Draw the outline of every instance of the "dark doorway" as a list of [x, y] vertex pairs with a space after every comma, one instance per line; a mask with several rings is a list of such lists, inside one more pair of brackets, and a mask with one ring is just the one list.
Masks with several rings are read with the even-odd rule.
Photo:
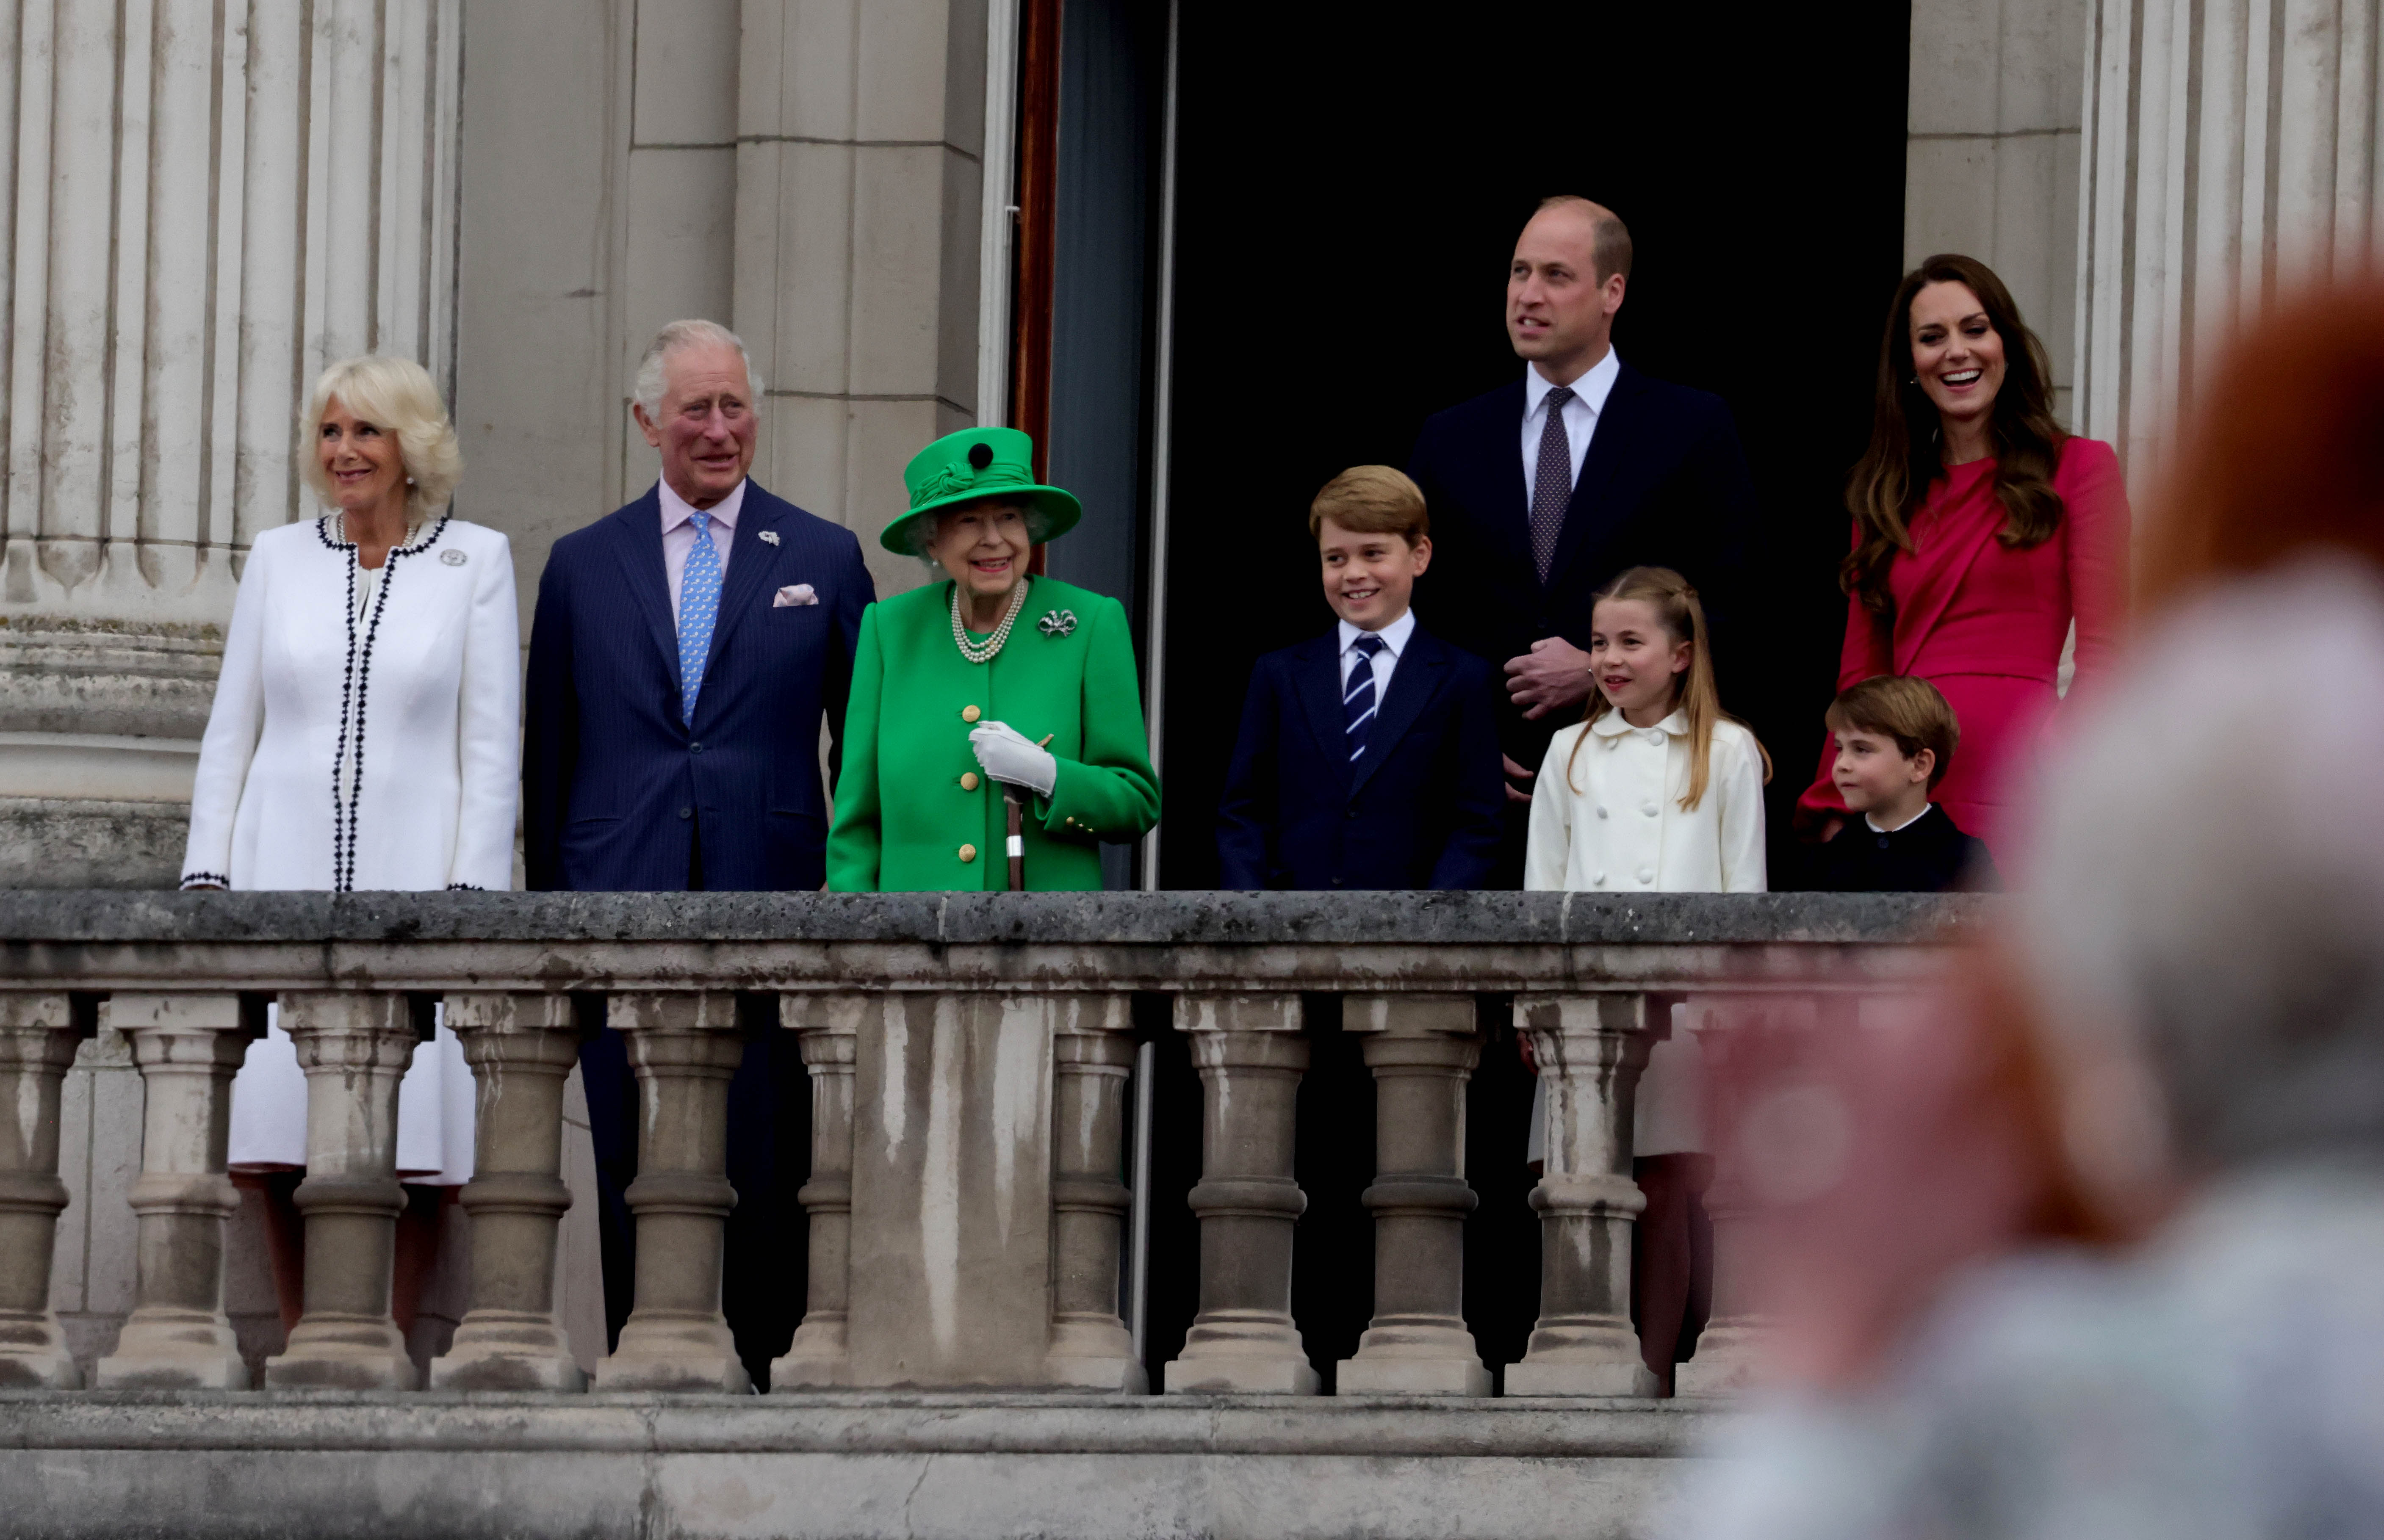
[[1751, 721], [1778, 761], [1771, 808], [1776, 854], [1792, 801], [1817, 762], [1844, 615], [1833, 575], [1846, 539], [1842, 484], [1865, 436], [1879, 327], [1901, 265], [1909, 5], [1756, 7], [1576, 5], [1521, 14], [1493, 6], [1378, 7], [1335, 1], [1251, 12], [1192, 6], [1181, 9], [1176, 286], [1161, 887], [1211, 888], [1217, 875], [1212, 816], [1253, 659], [1329, 626], [1304, 521], [1314, 491], [1353, 463], [1404, 465], [1422, 418], [1518, 376], [1500, 319], [1505, 267], [1516, 233], [1542, 195], [1575, 192], [1610, 205], [1631, 226], [1638, 255], [1616, 346], [1638, 368], [1727, 398], [1765, 501], [1760, 655], [1718, 658], [1724, 704]]
[[[1774, 887], [1795, 885], [1785, 818], [1816, 763], [1844, 614], [1833, 574], [1847, 536], [1841, 488], [1867, 431], [1878, 329], [1901, 266], [1909, 5], [1866, 3], [1831, 7], [1558, 6], [1528, 15], [1491, 6], [1385, 8], [1335, 0], [1252, 13], [1237, 7], [1181, 7], [1171, 503], [1162, 706], [1166, 728], [1161, 886], [1200, 889], [1217, 881], [1212, 819], [1253, 660], [1328, 626], [1304, 518], [1315, 490], [1353, 463], [1404, 465], [1423, 418], [1518, 376], [1500, 320], [1505, 268], [1517, 232], [1542, 195], [1574, 192], [1610, 205], [1633, 228], [1637, 261], [1616, 346], [1639, 369], [1727, 398], [1765, 503], [1755, 654], [1717, 659], [1724, 704], [1751, 722], [1778, 761], [1770, 799]], [[1496, 1000], [1483, 1012], [1497, 1029], [1471, 1089], [1469, 1166], [1482, 1200], [1468, 1238], [1468, 1316], [1491, 1364], [1520, 1357], [1537, 1294], [1537, 1234], [1521, 1162], [1531, 1087]], [[1334, 1161], [1304, 1136], [1300, 1176], [1310, 1196], [1297, 1261], [1300, 1324], [1320, 1364], [1351, 1348], [1371, 1307], [1371, 1247], [1364, 1235], [1320, 1217], [1356, 1209], [1371, 1149]], [[1354, 1053], [1324, 1051], [1301, 1095], [1302, 1126], [1329, 1118], [1352, 1141], [1370, 1124], [1372, 1085]], [[1153, 1292], [1153, 1347], [1180, 1338], [1191, 1300]], [[1181, 1172], [1156, 1200], [1180, 1202]], [[1183, 1262], [1155, 1254], [1157, 1277]]]

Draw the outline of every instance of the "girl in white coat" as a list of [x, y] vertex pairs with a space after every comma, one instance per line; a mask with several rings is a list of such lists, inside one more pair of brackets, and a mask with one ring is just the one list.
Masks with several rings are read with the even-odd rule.
[[[246, 558], [197, 769], [181, 886], [186, 888], [379, 890], [511, 888], [518, 779], [518, 610], [506, 537], [444, 513], [462, 467], [454, 434], [428, 375], [411, 360], [365, 356], [331, 366], [314, 387], [304, 421], [304, 477], [329, 511], [317, 518], [261, 531]], [[395, 1299], [400, 1326], [407, 1326], [435, 1246], [442, 1199], [471, 1176], [474, 1087], [454, 1036], [442, 1025], [417, 1051], [401, 1089], [396, 1174], [416, 1188], [400, 1229]], [[233, 1087], [230, 1157], [236, 1182], [264, 1192], [284, 1323], [295, 1322], [303, 1289], [303, 1246], [292, 1194], [305, 1161], [305, 1085], [289, 1038], [277, 1025], [251, 1049]]]
[[[1763, 786], [1770, 777], [1768, 755], [1750, 730], [1720, 711], [1701, 603], [1695, 589], [1670, 569], [1639, 567], [1622, 573], [1596, 595], [1590, 648], [1593, 690], [1583, 723], [1555, 734], [1534, 786], [1526, 853], [1526, 889], [1616, 893], [1766, 890]], [[1695, 1040], [1677, 1020], [1670, 1037], [1655, 1044], [1637, 1087], [1633, 1171], [1647, 1200], [1634, 1234], [1633, 1299], [1645, 1363], [1669, 1396], [1675, 1360], [1681, 1357], [1693, 1285], [1693, 1208], [1711, 1175], [1702, 1124], [1703, 1076]], [[1533, 1144], [1544, 1141], [1545, 1093], [1534, 1108]]]

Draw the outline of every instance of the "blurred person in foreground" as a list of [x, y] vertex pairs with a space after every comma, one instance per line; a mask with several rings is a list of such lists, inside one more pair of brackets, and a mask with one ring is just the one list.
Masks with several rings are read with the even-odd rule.
[[1788, 1324], [1769, 1367], [1781, 1398], [1736, 1431], [1674, 1527], [1702, 1536], [2331, 1537], [2384, 1534], [2384, 293], [2321, 297], [2280, 317], [2229, 361], [2144, 557], [2144, 597], [2160, 615], [2052, 762], [2007, 934], [1966, 967], [1935, 1029], [1865, 1044], [1843, 1080], [1850, 1128], [1835, 1189], [1777, 1219], [1776, 1303]]

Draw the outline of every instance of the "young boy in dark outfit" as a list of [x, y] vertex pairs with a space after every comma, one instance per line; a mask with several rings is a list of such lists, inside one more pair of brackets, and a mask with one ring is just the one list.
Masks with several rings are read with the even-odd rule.
[[1324, 596], [1339, 618], [1332, 632], [1260, 658], [1255, 666], [1218, 820], [1222, 888], [1320, 889], [1478, 888], [1489, 879], [1502, 836], [1504, 798], [1493, 677], [1488, 664], [1435, 638], [1418, 625], [1409, 606], [1414, 585], [1432, 557], [1428, 514], [1422, 494], [1404, 474], [1388, 466], [1361, 466], [1339, 474], [1315, 498], [1308, 521], [1319, 550]]
[[1860, 682], [1837, 696], [1825, 718], [1838, 746], [1832, 778], [1850, 813], [1859, 816], [1819, 850], [1819, 888], [1841, 892], [1991, 890], [2000, 887], [1999, 874], [1984, 843], [1961, 830], [1929, 796], [1949, 768], [1959, 737], [1959, 722], [1937, 689], [1915, 677], [1882, 676]]

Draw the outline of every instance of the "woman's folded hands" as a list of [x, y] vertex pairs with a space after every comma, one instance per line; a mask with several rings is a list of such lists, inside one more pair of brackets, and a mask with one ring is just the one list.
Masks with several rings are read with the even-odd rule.
[[1057, 784], [1057, 761], [1052, 754], [1003, 722], [987, 720], [970, 731], [971, 746], [983, 770], [991, 778], [1032, 790], [1038, 796], [1049, 798]]

